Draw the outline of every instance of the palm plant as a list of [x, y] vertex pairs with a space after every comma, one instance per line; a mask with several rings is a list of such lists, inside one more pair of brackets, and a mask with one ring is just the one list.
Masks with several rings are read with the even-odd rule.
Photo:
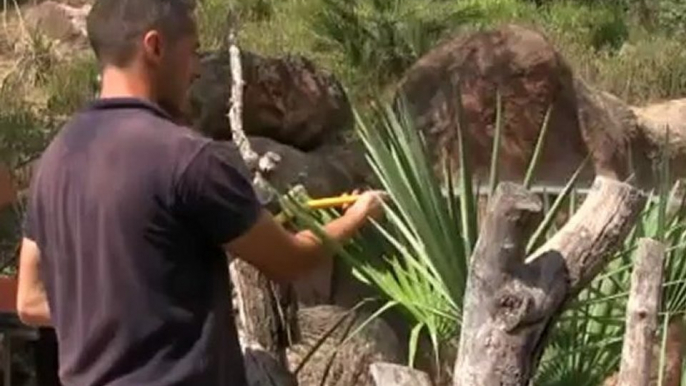
[[[368, 160], [380, 184], [392, 197], [386, 209], [387, 216], [385, 222], [377, 223], [347, 246], [330, 245], [355, 269], [356, 275], [364, 282], [376, 288], [386, 301], [379, 313], [397, 305], [414, 324], [409, 343], [410, 365], [414, 362], [420, 334], [426, 333], [432, 343], [436, 361], [440, 362], [439, 354], [441, 343], [459, 336], [462, 305], [468, 272], [469, 258], [478, 236], [477, 193], [472, 183], [469, 160], [462, 132], [465, 125], [459, 102], [456, 117], [458, 147], [460, 151], [459, 172], [454, 171], [453, 162], [445, 162], [442, 179], [437, 176], [426, 152], [425, 138], [414, 127], [404, 104], [401, 100], [395, 110], [389, 106], [376, 109], [371, 116], [366, 117], [356, 114], [358, 132], [366, 147]], [[553, 204], [528, 244], [532, 249], [543, 241], [565, 199], [570, 193], [579, 173], [577, 171]], [[284, 207], [297, 214], [298, 225], [320, 232], [320, 225], [336, 213], [308, 212], [291, 200], [284, 200]], [[498, 94], [491, 176], [489, 191], [493, 191], [498, 181], [497, 161], [502, 126], [501, 98]], [[528, 187], [532, 184], [546, 134], [551, 111], [550, 108], [543, 120], [538, 143], [532, 155], [525, 182]], [[459, 180], [453, 179], [456, 174], [460, 176]], [[381, 256], [377, 260], [369, 256]]]
[[[390, 107], [379, 108], [372, 117], [357, 116], [358, 132], [366, 148], [368, 160], [380, 184], [392, 197], [386, 209], [386, 220], [373, 226], [346, 246], [329, 243], [354, 269], [360, 279], [378, 290], [385, 302], [373, 318], [392, 307], [399, 307], [414, 325], [409, 342], [409, 364], [413, 365], [420, 334], [427, 334], [433, 344], [435, 359], [439, 368], [441, 343], [459, 336], [462, 306], [471, 252], [478, 236], [476, 198], [462, 132], [465, 125], [461, 118], [460, 102], [456, 112], [457, 140], [460, 151], [459, 174], [454, 171], [451, 163], [446, 163], [442, 180], [438, 177], [429, 161], [423, 136], [416, 130], [401, 103], [396, 112]], [[634, 229], [606, 268], [561, 316], [542, 360], [536, 379], [536, 385], [599, 385], [617, 369], [620, 359], [633, 257], [639, 238], [649, 237], [664, 241], [669, 247], [666, 262], [662, 322], [686, 310], [686, 262], [683, 257], [686, 245], [682, 210], [668, 209], [667, 163], [663, 161], [661, 186], [654, 192]], [[555, 219], [566, 206], [571, 214], [576, 211], [580, 194], [575, 188], [578, 176], [585, 165], [584, 161], [552, 203], [544, 199], [545, 217], [529, 240], [527, 250], [534, 251], [555, 229]], [[288, 198], [283, 205], [297, 215], [298, 226], [312, 229], [326, 240], [319, 225], [337, 214], [332, 211], [312, 213]], [[501, 100], [498, 94], [492, 162], [488, 192], [492, 192], [498, 182], [498, 159], [502, 121]], [[543, 120], [538, 140], [523, 182], [528, 189], [532, 186], [545, 139], [551, 112], [550, 108]], [[460, 176], [458, 182], [453, 178], [456, 173]]]

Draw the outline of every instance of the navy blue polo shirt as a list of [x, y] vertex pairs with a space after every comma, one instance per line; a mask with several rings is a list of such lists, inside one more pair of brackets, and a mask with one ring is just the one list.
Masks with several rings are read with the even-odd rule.
[[45, 283], [53, 322], [59, 341], [60, 378], [66, 386], [151, 386], [192, 385], [245, 386], [245, 379], [242, 359], [233, 318], [227, 260], [220, 246], [247, 231], [255, 222], [261, 209], [236, 148], [229, 144], [212, 141], [187, 128], [176, 125], [168, 114], [154, 104], [138, 99], [115, 98], [97, 100], [74, 116], [57, 135], [41, 157], [31, 185], [25, 235], [37, 243], [41, 251], [41, 275]]

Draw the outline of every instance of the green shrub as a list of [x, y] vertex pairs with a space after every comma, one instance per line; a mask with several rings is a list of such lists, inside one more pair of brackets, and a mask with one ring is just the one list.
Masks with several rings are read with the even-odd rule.
[[563, 38], [558, 38], [556, 43], [576, 73], [592, 82], [601, 89], [613, 93], [629, 103], [638, 105], [661, 100], [675, 98], [680, 98], [686, 96], [686, 50], [679, 38], [650, 35], [646, 38], [641, 37], [632, 42], [626, 43], [619, 52], [603, 50], [597, 52], [588, 50], [586, 46]]
[[[269, 21], [275, 13], [275, 0], [202, 0], [198, 2], [197, 13], [201, 44], [204, 49], [217, 49], [222, 47], [226, 41], [229, 31], [228, 29], [229, 21], [236, 22], [242, 32], [246, 25], [265, 22]], [[281, 0], [281, 2], [289, 2], [289, 0]]]
[[10, 57], [12, 60], [12, 70], [6, 75], [4, 79], [0, 79], [0, 83], [11, 83], [13, 87], [20, 86], [22, 90], [27, 91], [34, 87], [41, 87], [44, 83], [46, 79], [46, 75], [50, 73], [58, 61], [55, 50], [55, 43], [49, 39], [37, 34], [30, 34], [22, 37], [22, 39], [16, 41], [17, 51], [15, 55]]
[[47, 108], [51, 113], [59, 116], [70, 115], [80, 108], [97, 94], [98, 88], [98, 66], [93, 56], [89, 55], [72, 61], [64, 61], [59, 63], [48, 75], [45, 84], [45, 91], [47, 95]]
[[381, 86], [398, 77], [423, 54], [433, 47], [445, 34], [465, 23], [477, 19], [479, 15], [476, 9], [461, 2], [434, 0], [367, 0], [359, 1], [337, 0], [320, 0], [321, 4], [312, 21], [312, 27], [317, 37], [317, 48], [327, 51], [335, 51], [368, 82]]
[[244, 19], [251, 21], [262, 21], [270, 19], [273, 15], [274, 11], [274, 5], [272, 0], [243, 0], [237, 4], [238, 6], [238, 14]]
[[3, 107], [0, 111], [0, 161], [12, 169], [22, 166], [34, 159], [39, 155], [47, 144], [54, 132], [50, 127], [49, 123], [37, 108], [16, 97], [18, 93], [6, 85], [0, 89], [0, 103]]
[[629, 28], [625, 19], [625, 15], [616, 7], [612, 7], [593, 5], [581, 5], [570, 2], [554, 2], [544, 10], [542, 23], [548, 32], [558, 36], [564, 36], [588, 47], [594, 50], [607, 48], [618, 50], [629, 37]]
[[657, 18], [660, 27], [669, 32], [678, 34], [682, 36], [686, 34], [686, 2], [679, 0], [659, 0], [657, 3]]

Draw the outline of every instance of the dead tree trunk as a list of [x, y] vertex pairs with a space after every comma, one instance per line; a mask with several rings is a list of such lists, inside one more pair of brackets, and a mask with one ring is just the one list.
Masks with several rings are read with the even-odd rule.
[[454, 372], [454, 386], [524, 386], [528, 385], [544, 349], [547, 337], [558, 315], [563, 311], [565, 306], [604, 266], [606, 257], [629, 231], [642, 207], [646, 197], [630, 185], [604, 177], [597, 177], [589, 194], [579, 210], [560, 231], [529, 258], [525, 257], [526, 242], [541, 215], [542, 204], [537, 197], [519, 185], [508, 183], [501, 184], [488, 211], [472, 260], [465, 298], [461, 340]]
[[627, 309], [627, 319], [618, 384], [624, 386], [648, 386], [651, 374], [651, 362], [653, 355], [653, 346], [660, 304], [663, 276], [663, 267], [665, 248], [662, 243], [649, 239], [641, 239], [638, 246], [636, 262], [632, 273], [630, 294]]
[[[295, 376], [288, 371], [285, 349], [291, 341], [291, 333], [297, 325], [295, 303], [291, 297], [292, 292], [289, 285], [281, 286], [273, 285], [263, 274], [249, 264], [236, 259], [229, 267], [236, 291], [240, 325], [239, 334], [243, 351], [247, 381], [250, 386], [295, 386], [297, 382]], [[234, 141], [249, 170], [255, 173], [253, 181], [256, 191], [261, 198], [268, 199], [270, 192], [262, 177], [262, 169], [269, 169], [273, 165], [259, 165], [265, 163], [254, 151], [242, 128], [243, 80], [239, 50], [236, 41], [235, 29], [229, 32], [229, 53], [231, 62], [232, 82], [229, 118]]]
[[297, 324], [294, 311], [295, 302], [291, 302], [286, 308], [283, 304], [291, 300], [287, 297], [281, 297], [281, 289], [277, 288], [261, 273], [255, 268], [237, 258], [231, 265], [230, 270], [237, 297], [237, 306], [239, 313], [239, 331], [244, 357], [247, 378], [249, 386], [293, 386], [297, 384], [295, 376], [289, 372], [286, 360], [286, 349], [290, 333]]
[[297, 319], [297, 311], [290, 286], [273, 283], [255, 268], [247, 263], [237, 259], [232, 264], [231, 270], [232, 278], [238, 298], [238, 304], [243, 334], [264, 349], [280, 356], [285, 355], [284, 349], [295, 340], [292, 336], [296, 333]]

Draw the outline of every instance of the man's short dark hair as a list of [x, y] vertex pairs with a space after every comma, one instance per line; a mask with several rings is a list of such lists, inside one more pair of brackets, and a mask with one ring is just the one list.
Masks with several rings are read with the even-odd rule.
[[195, 3], [191, 0], [97, 0], [93, 6], [87, 18], [87, 31], [91, 46], [102, 65], [108, 64], [120, 67], [127, 66], [138, 48], [138, 41], [147, 32], [154, 29], [159, 31], [166, 37], [173, 40], [188, 34], [193, 26], [192, 18]]

